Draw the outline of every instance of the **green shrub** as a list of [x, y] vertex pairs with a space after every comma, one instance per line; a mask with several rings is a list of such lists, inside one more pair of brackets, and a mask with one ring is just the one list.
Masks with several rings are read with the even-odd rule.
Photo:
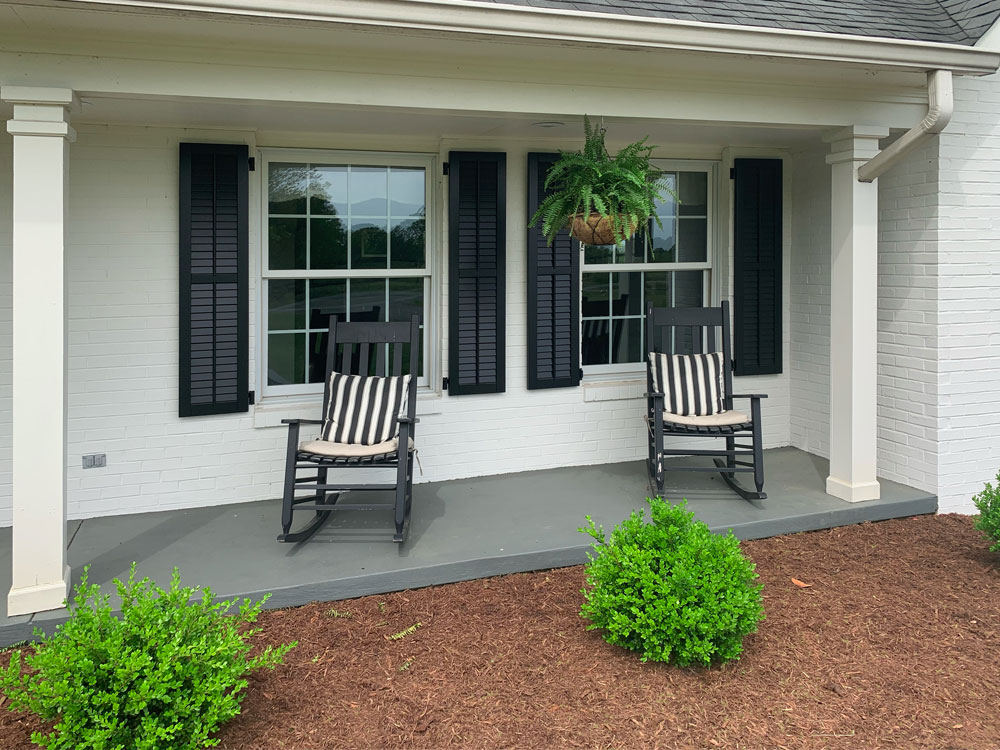
[[651, 523], [645, 523], [643, 511], [637, 511], [613, 530], [609, 540], [588, 515], [588, 526], [580, 529], [596, 540], [585, 569], [586, 581], [581, 615], [591, 621], [587, 629], [601, 629], [606, 641], [640, 653], [643, 661], [669, 661], [679, 666], [704, 665], [737, 657], [741, 653], [743, 636], [755, 632], [764, 615], [755, 566], [744, 555], [731, 531], [725, 536], [714, 534], [686, 508], [686, 502], [675, 506], [659, 498], [649, 500]]
[[997, 476], [998, 486], [994, 487], [991, 483], [987, 482], [983, 491], [972, 498], [979, 512], [979, 516], [975, 522], [975, 527], [981, 531], [994, 542], [989, 549], [994, 552], [1000, 552], [1000, 471]]
[[26, 659], [28, 670], [23, 670], [20, 651], [13, 651], [8, 669], [0, 671], [0, 685], [9, 697], [11, 710], [29, 710], [55, 725], [50, 733], [34, 732], [32, 742], [54, 750], [87, 748], [94, 750], [193, 750], [219, 744], [209, 735], [238, 713], [249, 671], [278, 664], [295, 643], [267, 648], [251, 659], [249, 639], [260, 630], [244, 626], [255, 621], [263, 604], [243, 600], [234, 616], [225, 616], [238, 600], [213, 603], [211, 591], [182, 588], [176, 568], [167, 592], [145, 578], [136, 582], [134, 563], [127, 581], [114, 580], [122, 603], [120, 620], [113, 615], [107, 595], [101, 595], [99, 586], [87, 584], [87, 570], [68, 605], [70, 617], [50, 638], [36, 632], [42, 641]]

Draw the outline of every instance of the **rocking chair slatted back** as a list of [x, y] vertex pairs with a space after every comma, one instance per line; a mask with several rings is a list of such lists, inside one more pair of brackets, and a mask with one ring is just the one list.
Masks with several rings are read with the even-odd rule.
[[[336, 315], [330, 317], [326, 372], [324, 388], [324, 405], [329, 404], [330, 374], [335, 371], [345, 374], [388, 376], [397, 376], [409, 373], [413, 375], [409, 384], [407, 406], [407, 417], [415, 418], [417, 378], [419, 370], [419, 334], [420, 318], [414, 314], [409, 322], [343, 322]], [[387, 372], [387, 364], [391, 362], [391, 366]], [[404, 370], [404, 355], [407, 363]]]
[[[732, 362], [729, 305], [728, 301], [722, 301], [721, 306], [712, 308], [660, 308], [648, 307], [646, 325], [646, 351], [670, 354], [694, 354], [713, 353], [719, 351], [719, 339], [725, 363], [724, 372], [725, 397], [724, 401], [726, 410], [732, 409]], [[654, 389], [651, 372], [647, 361], [647, 385], [651, 393]]]

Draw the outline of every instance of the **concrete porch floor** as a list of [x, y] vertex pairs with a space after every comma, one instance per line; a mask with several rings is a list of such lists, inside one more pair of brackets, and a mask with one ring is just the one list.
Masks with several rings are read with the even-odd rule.
[[[323, 530], [301, 545], [283, 545], [274, 540], [279, 530], [280, 500], [185, 510], [125, 515], [70, 522], [68, 554], [75, 585], [86, 565], [90, 564], [90, 581], [111, 589], [111, 580], [126, 575], [131, 562], [138, 561], [138, 574], [167, 585], [173, 566], [179, 566], [182, 584], [208, 586], [220, 597], [272, 595], [268, 608], [294, 606], [316, 600], [333, 600], [501, 574], [577, 564], [586, 561], [587, 538], [577, 531], [588, 514], [608, 529], [644, 504], [649, 489], [642, 461], [577, 467], [415, 485], [409, 541], [401, 548], [391, 542], [391, 512], [346, 512], [333, 515]], [[731, 529], [743, 540], [934, 512], [938, 499], [922, 491], [881, 479], [881, 500], [850, 504], [824, 494], [828, 461], [796, 449], [786, 448], [765, 451], [768, 498], [760, 510], [737, 496], [714, 473], [669, 473], [664, 495], [673, 502], [687, 497], [691, 511], [717, 531]], [[22, 617], [6, 617], [6, 594], [10, 586], [11, 529], [0, 529], [0, 647], [30, 638], [34, 626], [49, 631], [65, 618], [63, 610]]]

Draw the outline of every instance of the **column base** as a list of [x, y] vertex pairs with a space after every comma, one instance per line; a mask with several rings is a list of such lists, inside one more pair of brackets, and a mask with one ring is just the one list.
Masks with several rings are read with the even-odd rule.
[[62, 581], [19, 588], [11, 588], [8, 594], [7, 602], [8, 616], [26, 615], [49, 610], [61, 609], [68, 595], [71, 576], [70, 567], [66, 565]]
[[836, 479], [830, 475], [826, 482], [826, 493], [848, 502], [858, 502], [876, 500], [880, 498], [880, 484], [876, 481], [868, 483], [852, 484]]

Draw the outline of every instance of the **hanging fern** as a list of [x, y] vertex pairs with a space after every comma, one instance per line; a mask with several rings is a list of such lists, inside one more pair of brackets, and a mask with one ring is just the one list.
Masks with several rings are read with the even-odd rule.
[[584, 115], [585, 142], [583, 152], [560, 152], [560, 158], [551, 166], [545, 181], [545, 189], [549, 194], [540, 204], [529, 225], [534, 226], [540, 222], [543, 234], [551, 246], [560, 230], [566, 229], [577, 215], [588, 217], [595, 213], [609, 218], [617, 241], [625, 241], [632, 233], [634, 227], [645, 227], [649, 217], [655, 217], [656, 202], [664, 200], [664, 193], [677, 199], [661, 171], [652, 167], [650, 160], [654, 147], [646, 145], [646, 137], [623, 148], [612, 158], [605, 145], [606, 128], [591, 125], [589, 118]]

